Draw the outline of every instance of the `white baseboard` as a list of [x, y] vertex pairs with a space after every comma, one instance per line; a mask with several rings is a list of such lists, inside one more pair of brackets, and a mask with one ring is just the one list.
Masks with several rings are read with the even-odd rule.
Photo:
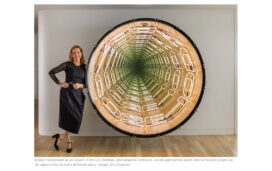
[[177, 130], [169, 134], [170, 135], [234, 135], [235, 133], [234, 134], [234, 129], [230, 129], [232, 128], [228, 129], [183, 129]]
[[[234, 129], [179, 129], [166, 135], [172, 136], [183, 135], [233, 135], [235, 134]], [[76, 134], [72, 134], [73, 137], [73, 135], [76, 136], [127, 136], [127, 135], [114, 131], [96, 130], [88, 131], [90, 130], [81, 130], [79, 134], [75, 135]], [[61, 133], [61, 131], [53, 130], [43, 130], [38, 132], [40, 133], [38, 134], [45, 136], [50, 136], [57, 133]]]

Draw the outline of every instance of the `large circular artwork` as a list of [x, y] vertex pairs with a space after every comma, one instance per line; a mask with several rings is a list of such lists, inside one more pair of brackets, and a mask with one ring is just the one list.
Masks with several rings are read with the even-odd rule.
[[87, 77], [87, 87], [90, 99], [98, 115], [110, 126], [123, 133], [134, 136], [145, 137], [152, 137], [168, 133], [176, 129], [188, 120], [195, 111], [201, 100], [205, 84], [205, 77], [204, 66], [199, 52], [196, 46], [190, 38], [179, 28], [167, 22], [155, 19], [147, 19], [141, 18], [128, 21], [118, 25], [110, 30], [102, 37], [94, 48], [91, 54], [88, 62]]

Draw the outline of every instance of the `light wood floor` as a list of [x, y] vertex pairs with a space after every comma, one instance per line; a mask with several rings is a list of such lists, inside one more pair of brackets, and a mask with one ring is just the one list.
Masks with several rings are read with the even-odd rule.
[[38, 133], [38, 104], [35, 100], [35, 149], [35, 157], [237, 157], [237, 135], [206, 135], [174, 136], [162, 136], [158, 138], [132, 138], [128, 136], [113, 137], [81, 136], [75, 136], [71, 137], [73, 144], [73, 153], [66, 153], [66, 144], [64, 141], [60, 146], [60, 150], [56, 151], [53, 146], [54, 140], [49, 136], [40, 136]]

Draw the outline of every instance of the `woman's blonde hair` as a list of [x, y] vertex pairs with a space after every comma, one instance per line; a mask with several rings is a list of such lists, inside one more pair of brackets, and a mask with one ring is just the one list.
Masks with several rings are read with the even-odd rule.
[[85, 61], [82, 48], [78, 45], [74, 45], [71, 49], [69, 55], [70, 62], [73, 62], [72, 51], [77, 48], [79, 48], [82, 54], [80, 61], [81, 64], [86, 64]]

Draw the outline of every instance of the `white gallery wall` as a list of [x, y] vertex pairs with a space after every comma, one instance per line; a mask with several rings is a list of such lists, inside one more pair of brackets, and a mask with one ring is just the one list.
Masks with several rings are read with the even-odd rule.
[[[191, 118], [180, 128], [168, 135], [209, 134], [235, 134], [237, 126], [237, 99], [236, 95], [237, 83], [236, 63], [237, 59], [236, 54], [236, 6], [183, 6], [181, 5], [169, 6], [78, 6], [35, 6], [38, 17], [37, 41], [35, 43], [37, 58], [37, 64], [35, 68], [37, 83], [35, 90], [35, 95], [38, 99], [39, 105], [39, 134], [44, 135], [50, 135], [63, 131], [58, 127], [59, 111], [59, 92], [60, 88], [52, 81], [48, 74], [49, 70], [63, 62], [68, 60], [68, 54], [71, 47], [76, 44], [80, 45], [83, 49], [85, 60], [88, 61], [91, 51], [100, 38], [109, 30], [113, 27], [125, 21], [137, 18], [156, 18], [164, 20], [177, 26], [183, 30], [194, 41], [202, 56], [205, 65], [206, 73], [206, 86], [203, 98], [197, 110]], [[112, 129], [105, 123], [101, 119], [95, 112], [91, 104], [87, 93], [85, 93], [86, 98], [82, 124], [79, 135], [92, 136], [111, 136], [124, 135]], [[56, 76], [63, 82], [65, 78], [64, 71]]]

